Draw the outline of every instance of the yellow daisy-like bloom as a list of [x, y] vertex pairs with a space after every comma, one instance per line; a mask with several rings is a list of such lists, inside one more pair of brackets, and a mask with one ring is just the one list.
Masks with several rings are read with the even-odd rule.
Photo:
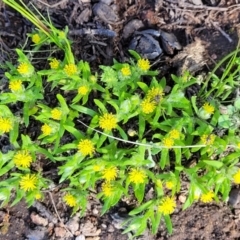
[[240, 141], [238, 144], [237, 142], [237, 147], [240, 148]]
[[173, 181], [169, 181], [165, 182], [165, 185], [167, 189], [172, 190], [174, 186], [175, 185]]
[[80, 86], [78, 89], [78, 94], [79, 94], [83, 96], [84, 96], [88, 93], [89, 89], [87, 86]]
[[30, 167], [32, 160], [33, 160], [31, 154], [30, 155], [29, 151], [25, 150], [20, 150], [22, 151], [19, 151], [14, 155], [13, 160], [16, 166], [18, 167], [22, 167], [26, 168]]
[[75, 64], [69, 63], [71, 64], [67, 64], [64, 68], [65, 73], [70, 76], [76, 74], [77, 72], [77, 66]]
[[18, 72], [22, 75], [26, 76], [30, 76], [33, 72], [33, 68], [30, 64], [23, 62], [25, 63], [20, 63], [20, 64], [17, 69]]
[[208, 145], [212, 145], [214, 142], [216, 136], [213, 134], [208, 135], [204, 134], [205, 135], [201, 136], [201, 140], [204, 144]]
[[147, 177], [147, 176], [144, 170], [138, 169], [131, 169], [129, 173], [129, 178], [130, 182], [134, 182], [132, 183], [139, 184], [144, 183], [144, 182]]
[[107, 197], [111, 197], [113, 195], [114, 191], [112, 184], [108, 182], [104, 182], [101, 187], [102, 189], [103, 194]]
[[55, 120], [60, 120], [62, 115], [62, 111], [58, 110], [60, 109], [54, 108], [51, 112], [51, 117]]
[[129, 67], [130, 66], [126, 66], [122, 68], [121, 71], [122, 75], [125, 76], [130, 76], [131, 75], [131, 71]]
[[47, 136], [51, 134], [52, 130], [52, 129], [48, 124], [44, 124], [41, 128], [42, 133]]
[[51, 60], [49, 64], [51, 69], [57, 69], [59, 67], [60, 63], [56, 58], [55, 58]]
[[142, 71], [146, 71], [150, 69], [150, 63], [148, 59], [139, 59], [137, 63], [138, 66]]
[[37, 188], [37, 184], [38, 180], [37, 176], [34, 174], [28, 174], [26, 175], [21, 177], [20, 184], [20, 188], [25, 191], [31, 191]]
[[148, 98], [152, 100], [157, 99], [155, 98], [159, 98], [159, 102], [161, 99], [161, 98], [164, 94], [162, 88], [158, 87], [154, 87], [150, 89], [147, 93], [147, 98]]
[[22, 89], [22, 81], [20, 80], [13, 80], [15, 81], [11, 81], [9, 85], [9, 89], [12, 91], [18, 91]]
[[6, 118], [0, 117], [0, 130], [2, 133], [6, 133], [11, 132], [9, 131], [13, 129], [13, 127], [12, 122], [10, 118]]
[[215, 109], [214, 108], [213, 106], [208, 103], [205, 103], [203, 106], [204, 111], [209, 114], [213, 114]]
[[107, 168], [103, 170], [103, 173], [102, 177], [107, 181], [105, 182], [109, 182], [116, 179], [118, 170], [117, 169], [116, 167], [111, 167]]
[[164, 215], [169, 215], [173, 213], [176, 207], [176, 203], [174, 199], [169, 197], [164, 197], [166, 198], [163, 198], [159, 206], [158, 207], [158, 211]]
[[66, 204], [71, 207], [75, 207], [77, 204], [77, 199], [71, 194], [69, 193], [65, 195], [63, 199]]
[[101, 166], [97, 164], [93, 165], [93, 169], [96, 173], [97, 172], [101, 170]]
[[37, 200], [40, 200], [42, 197], [43, 196], [39, 193], [38, 192], [35, 196], [36, 201]]
[[233, 182], [236, 184], [240, 184], [240, 168], [233, 176]]
[[143, 100], [141, 104], [142, 112], [146, 114], [150, 114], [151, 113], [155, 110], [156, 106], [155, 102], [153, 102], [149, 99], [148, 98], [144, 100]]
[[91, 141], [87, 139], [83, 140], [81, 140], [78, 145], [78, 149], [80, 153], [84, 156], [90, 155], [91, 156], [92, 156], [95, 150], [94, 146], [93, 145], [92, 141]]
[[40, 34], [35, 34], [33, 35], [32, 36], [32, 42], [36, 44], [38, 44], [41, 40], [40, 36], [38, 35]]
[[175, 139], [179, 139], [180, 137], [180, 132], [178, 130], [174, 129], [170, 131], [169, 134], [170, 138]]
[[103, 129], [109, 131], [110, 131], [115, 128], [117, 127], [117, 119], [116, 115], [114, 115], [110, 113], [105, 113], [104, 115], [99, 118], [99, 126]]
[[209, 193], [203, 194], [201, 195], [200, 199], [203, 203], [207, 203], [212, 202], [215, 195], [214, 194], [212, 191], [207, 192]]
[[162, 142], [165, 147], [170, 148], [174, 145], [174, 140], [171, 138], [168, 137], [164, 138]]

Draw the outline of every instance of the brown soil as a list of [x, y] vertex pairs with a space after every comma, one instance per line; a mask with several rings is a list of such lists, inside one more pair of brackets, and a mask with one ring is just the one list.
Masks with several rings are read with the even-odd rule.
[[[110, 7], [115, 10], [115, 15], [111, 13], [101, 15], [100, 13], [92, 12], [92, 8], [95, 2], [72, 0], [58, 1], [46, 0], [42, 1], [34, 0], [33, 3], [42, 13], [46, 13], [47, 6], [53, 22], [58, 28], [63, 28], [67, 25], [72, 32], [70, 36], [74, 42], [73, 47], [75, 55], [79, 58], [90, 62], [91, 66], [96, 68], [100, 64], [111, 64], [114, 58], [123, 61], [129, 57], [127, 52], [129, 43], [133, 35], [124, 38], [125, 26], [133, 19], [141, 20], [143, 25], [142, 29], [160, 29], [174, 33], [183, 47], [183, 51], [174, 51], [173, 55], [164, 54], [156, 59], [151, 60], [154, 68], [160, 70], [162, 75], [168, 74], [172, 71], [179, 72], [186, 63], [181, 54], [191, 55], [195, 43], [199, 42], [199, 52], [194, 54], [193, 59], [200, 67], [192, 72], [197, 73], [212, 69], [216, 62], [236, 48], [238, 40], [238, 30], [240, 22], [240, 5], [233, 1], [220, 1], [210, 0], [203, 1], [203, 5], [194, 5], [189, 2], [202, 2], [196, 1], [152, 0], [130, 0], [114, 1]], [[89, 201], [88, 209], [83, 218], [71, 216], [71, 210], [67, 208], [61, 200], [62, 192], [57, 184], [50, 195], [46, 194], [44, 201], [29, 208], [22, 202], [13, 207], [7, 206], [0, 210], [0, 239], [8, 240], [25, 239], [33, 240], [50, 239], [122, 240], [128, 239], [130, 235], [121, 235], [122, 230], [112, 216], [120, 211], [127, 208], [126, 204], [121, 203], [104, 216], [100, 217], [101, 205], [94, 196]], [[157, 236], [152, 236], [148, 231], [138, 239], [155, 240], [166, 239], [177, 240], [204, 239], [208, 240], [217, 239], [240, 239], [240, 217], [236, 204], [232, 202], [239, 198], [238, 191], [236, 195], [231, 195], [231, 203], [232, 207], [227, 204], [196, 204], [184, 211], [180, 210], [183, 195], [180, 194], [178, 201], [178, 209], [172, 216], [174, 230], [170, 237], [164, 226], [160, 227]], [[0, 63], [15, 58], [13, 49], [24, 45], [26, 38], [26, 33], [31, 31], [34, 27], [11, 9], [6, 8], [7, 18], [4, 14], [4, 7], [0, 5], [1, 9], [0, 18], [0, 46], [2, 50], [0, 56]], [[116, 37], [108, 37], [109, 32], [97, 34], [91, 30], [91, 34], [73, 34], [75, 29], [103, 29], [112, 31], [116, 33]], [[4, 69], [0, 69], [0, 76], [3, 77]], [[75, 235], [70, 234], [71, 230]], [[57, 218], [56, 209], [59, 216]]]

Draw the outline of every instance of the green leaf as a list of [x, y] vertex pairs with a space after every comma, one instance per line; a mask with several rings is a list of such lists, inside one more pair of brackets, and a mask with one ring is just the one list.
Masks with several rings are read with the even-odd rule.
[[212, 166], [218, 169], [219, 167], [220, 169], [223, 165], [223, 163], [219, 161], [211, 160], [204, 160], [202, 161], [208, 165]]
[[169, 161], [169, 150], [165, 148], [163, 148], [161, 152], [161, 156], [160, 160], [159, 165], [161, 169], [164, 169], [166, 165]]
[[94, 99], [95, 104], [100, 108], [100, 110], [104, 113], [108, 112], [105, 106], [100, 100], [96, 99]]
[[140, 205], [140, 206], [129, 212], [129, 215], [132, 216], [144, 211], [144, 210], [148, 209], [153, 202], [153, 200], [151, 200], [145, 203]]
[[137, 60], [141, 59], [141, 57], [136, 51], [132, 50], [128, 50], [131, 55]]
[[172, 234], [173, 231], [171, 219], [169, 215], [164, 215], [163, 218], [164, 216], [164, 220], [169, 234]]
[[83, 139], [84, 137], [85, 136], [81, 133], [82, 132], [73, 127], [68, 125], [63, 125], [66, 130], [70, 133], [77, 139], [80, 140], [78, 139]]
[[145, 184], [137, 184], [133, 187], [134, 189], [134, 193], [138, 201], [138, 202], [142, 202], [144, 196], [145, 190]]
[[152, 228], [152, 234], [155, 234], [153, 235], [157, 234], [159, 227], [161, 221], [162, 215], [159, 211], [156, 211], [155, 216], [153, 216], [155, 215], [151, 216]]
[[71, 108], [81, 113], [86, 114], [93, 117], [94, 116], [97, 114], [96, 112], [90, 109], [79, 105], [75, 105], [75, 104], [73, 105], [72, 103]]
[[66, 115], [69, 113], [69, 109], [67, 104], [65, 100], [61, 94], [57, 94], [57, 98], [61, 106], [61, 108]]
[[6, 173], [12, 169], [13, 169], [14, 165], [13, 161], [11, 160], [6, 164], [8, 165], [6, 165], [0, 169], [0, 176], [4, 175]]

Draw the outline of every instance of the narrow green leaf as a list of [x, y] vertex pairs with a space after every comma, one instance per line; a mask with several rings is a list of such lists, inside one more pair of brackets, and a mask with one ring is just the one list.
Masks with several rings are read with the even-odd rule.
[[219, 167], [220, 169], [223, 165], [223, 163], [219, 161], [213, 160], [204, 160], [202, 161], [208, 165], [212, 166], [218, 169]]

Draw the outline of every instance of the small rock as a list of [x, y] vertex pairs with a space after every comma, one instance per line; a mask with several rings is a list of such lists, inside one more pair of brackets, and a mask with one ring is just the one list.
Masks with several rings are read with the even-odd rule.
[[34, 212], [32, 212], [30, 216], [31, 219], [34, 224], [43, 226], [47, 226], [48, 224], [48, 220], [40, 216]]
[[27, 240], [41, 240], [45, 239], [46, 235], [46, 231], [45, 233], [44, 229], [40, 230], [34, 230], [30, 231], [29, 235], [28, 233], [26, 237], [29, 239]]
[[93, 212], [94, 215], [97, 215], [99, 212], [95, 207], [92, 212]]
[[123, 33], [123, 38], [125, 39], [129, 37], [137, 30], [143, 27], [144, 25], [142, 21], [137, 19], [134, 19], [130, 21], [124, 26]]
[[60, 227], [57, 227], [54, 229], [56, 237], [60, 237], [60, 238], [64, 239], [64, 238], [66, 235], [66, 230], [64, 228]]
[[74, 234], [79, 228], [79, 217], [75, 217], [77, 216], [74, 217], [67, 222], [66, 225], [70, 231]]
[[235, 208], [238, 207], [239, 207], [240, 195], [240, 189], [236, 188], [235, 188], [231, 189], [229, 196], [228, 203], [228, 204]]
[[108, 227], [108, 230], [106, 231], [110, 232], [110, 233], [115, 231], [114, 227], [112, 227], [114, 226], [110, 224]]
[[107, 23], [113, 23], [118, 21], [118, 17], [115, 13], [111, 7], [106, 4], [99, 2], [93, 6], [93, 11], [94, 15], [98, 16], [101, 20]]
[[77, 240], [85, 240], [86, 239], [84, 235], [83, 236], [82, 234], [78, 236], [74, 239]]
[[184, 195], [180, 195], [178, 198], [178, 199], [181, 203], [185, 203], [186, 201], [186, 196]]
[[101, 227], [104, 229], [108, 228], [107, 227], [107, 225], [105, 224], [101, 224]]

